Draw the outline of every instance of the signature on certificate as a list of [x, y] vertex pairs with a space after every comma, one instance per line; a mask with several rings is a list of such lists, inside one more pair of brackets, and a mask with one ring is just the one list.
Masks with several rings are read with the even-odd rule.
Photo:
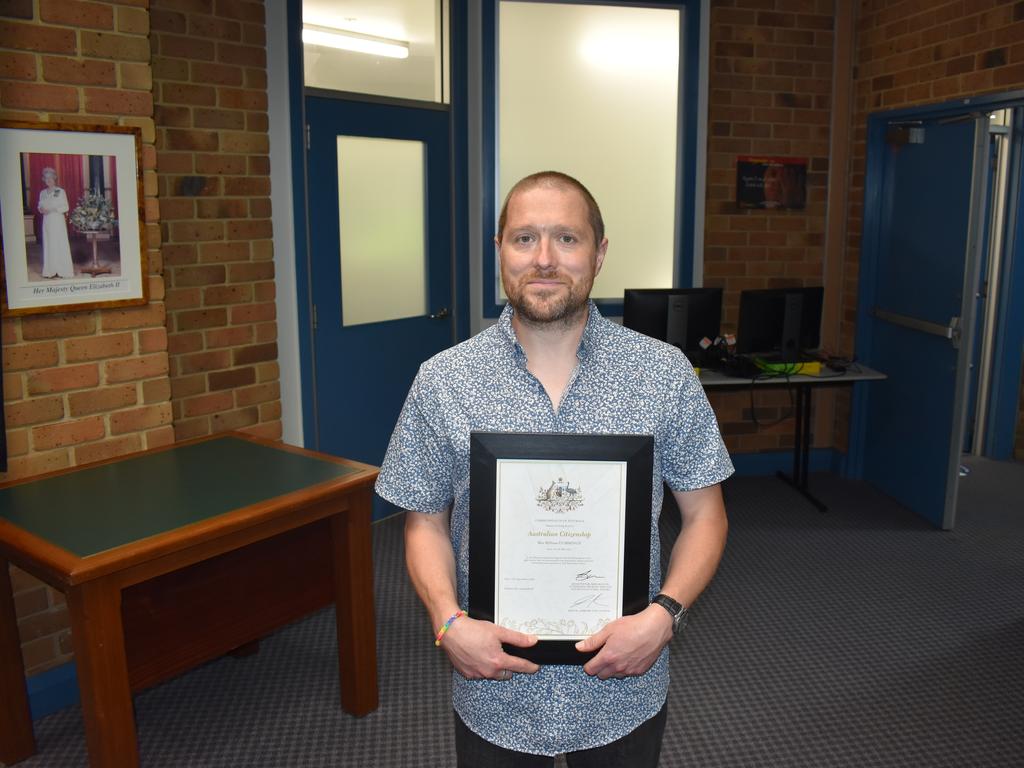
[[597, 593], [577, 599], [570, 606], [571, 609], [605, 609], [606, 605], [602, 599], [603, 594]]
[[594, 579], [600, 579], [604, 577], [592, 573], [592, 568], [587, 570], [576, 575], [576, 581], [584, 581]]

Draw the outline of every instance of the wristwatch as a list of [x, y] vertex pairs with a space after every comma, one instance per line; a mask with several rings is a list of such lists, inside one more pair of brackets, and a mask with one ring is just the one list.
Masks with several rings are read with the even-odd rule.
[[677, 634], [686, 626], [688, 617], [688, 610], [682, 604], [661, 592], [652, 599], [652, 604], [657, 604], [664, 608], [672, 617], [673, 625], [673, 634]]

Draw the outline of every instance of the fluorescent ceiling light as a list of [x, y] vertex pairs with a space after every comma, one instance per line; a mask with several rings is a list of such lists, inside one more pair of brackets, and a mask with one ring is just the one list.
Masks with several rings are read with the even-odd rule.
[[313, 45], [324, 46], [344, 50], [401, 59], [409, 58], [409, 46], [408, 42], [376, 37], [334, 28], [328, 28], [304, 24], [302, 34], [303, 43]]

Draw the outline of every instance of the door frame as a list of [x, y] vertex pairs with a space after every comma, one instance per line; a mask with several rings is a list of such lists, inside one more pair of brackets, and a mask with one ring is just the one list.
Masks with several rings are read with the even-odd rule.
[[[1024, 105], [1024, 90], [1010, 93], [963, 99], [940, 104], [874, 113], [868, 116], [865, 176], [864, 213], [860, 256], [855, 347], [859, 355], [870, 359], [871, 348], [869, 312], [876, 302], [875, 284], [882, 231], [884, 152], [886, 129], [891, 122], [949, 118]], [[964, 287], [971, 286], [972, 290], [964, 290], [961, 311], [962, 343], [957, 356], [957, 376], [955, 402], [961, 402], [961, 410], [954, 422], [954, 434], [962, 434], [966, 411], [963, 405], [969, 374], [967, 368], [970, 358], [980, 261], [979, 250], [984, 233], [984, 222], [972, 210], [967, 241], [972, 244], [973, 255], [965, 263]], [[870, 394], [864, 386], [854, 386], [847, 468], [847, 475], [858, 478], [863, 477], [866, 421], [864, 414]], [[1018, 280], [1024, 260], [1024, 233], [1019, 223], [1009, 228], [1005, 247], [1008, 263], [1017, 265]], [[1019, 374], [1022, 356], [1021, 349], [1011, 350], [1004, 339], [997, 350], [1007, 356], [1000, 361], [1004, 370], [1015, 367]], [[1007, 319], [1024, 314], [1024, 296], [1000, 307], [1000, 326], [1006, 327]], [[1022, 182], [1020, 152], [1012, 162], [1009, 188], [1019, 195]], [[983, 137], [976, 136], [974, 148], [975, 162], [986, 163], [988, 154], [988, 133]], [[955, 510], [955, 491], [951, 498], [948, 492], [942, 528], [952, 527]], [[960, 454], [951, 455], [950, 470], [954, 477]]]
[[1014, 458], [1015, 429], [993, 429], [992, 425], [1017, 423], [1022, 383], [1022, 361], [1024, 346], [1024, 213], [1020, 210], [1024, 202], [1024, 104], [1018, 106], [1013, 116], [1008, 175], [1009, 196], [1006, 205], [1006, 226], [1004, 240], [1008, 245], [1004, 249], [998, 300], [1000, 310], [996, 320], [992, 349], [993, 364], [990, 379], [990, 392], [986, 417], [988, 426], [982, 445], [982, 455], [997, 460], [1010, 460]]
[[[319, 413], [315, 383], [316, 357], [313, 340], [313, 308], [311, 284], [311, 262], [307, 196], [308, 180], [304, 70], [302, 35], [302, 0], [287, 0], [288, 69], [292, 175], [296, 282], [296, 305], [298, 309], [298, 338], [302, 402], [303, 446], [316, 451], [319, 447]], [[468, 189], [468, 163], [466, 101], [468, 92], [467, 65], [467, 11], [464, 3], [449, 3], [449, 105], [347, 93], [342, 98], [388, 104], [449, 111], [450, 176], [452, 221], [452, 291], [453, 341], [465, 340], [469, 334]]]

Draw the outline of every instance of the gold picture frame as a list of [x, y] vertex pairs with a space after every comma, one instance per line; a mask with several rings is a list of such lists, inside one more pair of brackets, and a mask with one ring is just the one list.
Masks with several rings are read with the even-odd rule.
[[98, 125], [53, 124], [1, 121], [0, 126], [0, 219], [3, 284], [0, 301], [4, 315], [13, 316], [139, 305], [149, 302], [141, 166], [141, 130], [135, 127]]

